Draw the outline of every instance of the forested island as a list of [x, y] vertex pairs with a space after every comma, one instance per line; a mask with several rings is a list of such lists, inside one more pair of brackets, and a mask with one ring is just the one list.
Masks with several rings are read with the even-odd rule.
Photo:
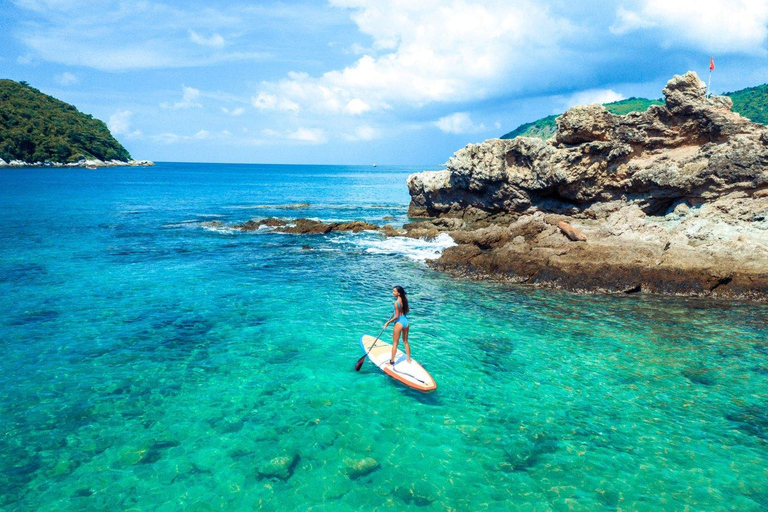
[[146, 161], [133, 161], [130, 154], [112, 135], [104, 122], [79, 111], [73, 106], [41, 92], [25, 82], [17, 82], [7, 79], [0, 79], [0, 165], [152, 165]]

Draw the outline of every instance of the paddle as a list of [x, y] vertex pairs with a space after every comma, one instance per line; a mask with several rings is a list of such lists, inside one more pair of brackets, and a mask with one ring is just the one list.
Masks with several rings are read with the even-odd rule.
[[355, 371], [359, 371], [365, 359], [375, 345], [381, 335], [384, 331], [386, 329], [387, 325], [385, 323], [385, 325], [380, 332], [376, 337], [373, 343], [365, 355], [362, 356], [357, 362], [355, 366]]

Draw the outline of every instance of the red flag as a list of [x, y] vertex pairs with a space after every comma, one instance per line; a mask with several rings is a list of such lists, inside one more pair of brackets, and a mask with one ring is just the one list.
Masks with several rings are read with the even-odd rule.
[[709, 67], [710, 71], [714, 70], [715, 68], [713, 57], [711, 57], [710, 63]]

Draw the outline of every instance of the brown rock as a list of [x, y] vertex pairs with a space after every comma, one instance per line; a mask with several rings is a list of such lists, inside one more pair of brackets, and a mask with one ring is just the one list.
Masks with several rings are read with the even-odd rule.
[[340, 223], [333, 223], [331, 231], [350, 231], [355, 233], [366, 230], [379, 230], [378, 226], [373, 224], [361, 221], [350, 221], [352, 222]]
[[586, 241], [587, 237], [578, 229], [563, 221], [557, 222], [557, 227], [572, 241]]
[[638, 204], [648, 213], [664, 213], [672, 203], [682, 199], [707, 201], [729, 191], [758, 188], [768, 185], [768, 151], [765, 127], [730, 111], [728, 98], [703, 96], [704, 84], [693, 72], [670, 79], [665, 90], [666, 104], [651, 107], [645, 112], [620, 116], [611, 114], [599, 105], [574, 107], [558, 119], [558, 131], [554, 139], [549, 141], [520, 137], [511, 140], [491, 139], [479, 144], [470, 144], [453, 155], [444, 171], [416, 173], [408, 178], [412, 214], [435, 217], [446, 216], [477, 222], [495, 215], [510, 215], [531, 210], [574, 215], [589, 209], [595, 214], [600, 203], [621, 201]]
[[451, 232], [451, 236], [458, 244], [474, 244], [482, 249], [486, 249], [503, 245], [514, 238], [509, 229], [494, 225], [490, 227], [469, 231], [457, 231]]
[[271, 217], [258, 221], [260, 225], [264, 225], [272, 227], [281, 227], [286, 225], [286, 221], [272, 217]]
[[390, 225], [386, 225], [379, 229], [385, 236], [390, 237], [400, 236], [404, 236], [405, 231], [397, 229]]
[[273, 218], [266, 218], [268, 219], [256, 220], [250, 220], [243, 224], [239, 225], [233, 225], [232, 228], [242, 231], [250, 232], [258, 230], [262, 225], [273, 227], [279, 227], [283, 226], [287, 223], [279, 219]]
[[284, 227], [283, 231], [287, 233], [304, 234], [324, 234], [330, 232], [333, 228], [335, 224], [325, 224], [325, 223], [309, 219], [300, 218], [295, 220], [293, 226], [288, 225]]

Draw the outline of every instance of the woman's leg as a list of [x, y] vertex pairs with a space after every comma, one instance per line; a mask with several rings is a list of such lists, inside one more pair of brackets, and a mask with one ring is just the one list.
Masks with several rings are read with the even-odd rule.
[[400, 335], [402, 330], [402, 327], [400, 323], [395, 323], [393, 331], [393, 336], [392, 351], [390, 361], [394, 362]]
[[407, 361], [410, 363], [411, 362], [410, 349], [408, 339], [408, 335], [410, 326], [408, 326], [403, 329], [403, 340], [406, 352], [407, 357]]

